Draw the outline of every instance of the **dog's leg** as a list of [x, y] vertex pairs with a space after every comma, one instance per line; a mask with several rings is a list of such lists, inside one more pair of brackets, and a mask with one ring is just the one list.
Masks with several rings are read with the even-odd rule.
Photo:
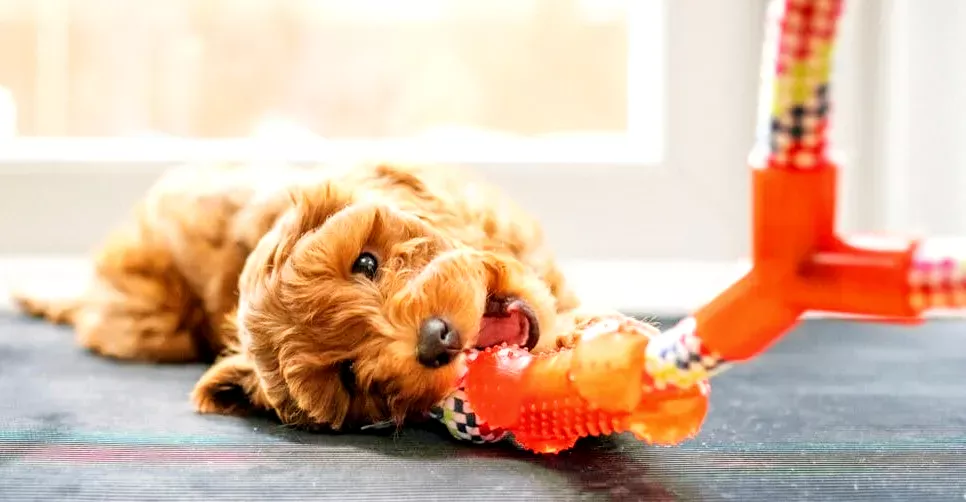
[[103, 249], [96, 261], [96, 279], [89, 297], [85, 298], [84, 305], [73, 317], [79, 343], [100, 354], [113, 358], [161, 362], [180, 362], [211, 358], [206, 345], [208, 325], [201, 305], [177, 267], [170, 250], [153, 232], [138, 227], [131, 231], [123, 231], [115, 235]]
[[204, 331], [207, 327], [202, 309], [175, 266], [168, 250], [161, 243], [152, 242], [147, 233], [136, 228], [122, 231], [113, 235], [96, 258], [94, 278], [82, 296], [69, 299], [53, 300], [35, 296], [19, 295], [14, 299], [24, 312], [56, 322], [74, 325], [79, 344], [97, 353], [111, 358], [156, 362], [180, 362], [211, 358]]
[[72, 296], [66, 297], [44, 296], [15, 291], [12, 295], [12, 299], [17, 308], [26, 314], [34, 317], [41, 318], [51, 323], [56, 324], [68, 325], [73, 324], [73, 319], [75, 314], [81, 306], [80, 298]]

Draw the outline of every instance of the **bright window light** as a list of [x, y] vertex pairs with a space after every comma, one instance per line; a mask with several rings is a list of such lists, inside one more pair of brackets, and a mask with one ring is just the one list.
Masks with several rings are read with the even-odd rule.
[[269, 155], [319, 160], [360, 150], [369, 154], [418, 157], [447, 162], [659, 164], [664, 156], [665, 0], [353, 0], [212, 0], [128, 1], [9, 0], [23, 5], [0, 16], [0, 84], [15, 101], [14, 134], [7, 134], [0, 155], [3, 160], [95, 161], [110, 158], [151, 161]]

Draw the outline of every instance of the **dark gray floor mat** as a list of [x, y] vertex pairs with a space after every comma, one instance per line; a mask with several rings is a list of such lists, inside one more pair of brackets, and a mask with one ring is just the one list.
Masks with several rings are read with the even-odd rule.
[[699, 439], [677, 448], [649, 448], [626, 438], [582, 442], [576, 450], [554, 457], [533, 457], [508, 448], [459, 445], [433, 430], [407, 430], [397, 436], [320, 435], [293, 431], [265, 421], [195, 415], [186, 396], [203, 367], [124, 364], [98, 359], [73, 346], [70, 331], [11, 316], [0, 317], [0, 500], [501, 500], [778, 500], [963, 500], [966, 490], [966, 322], [939, 321], [915, 329], [826, 320], [806, 323], [764, 357], [715, 379], [711, 414]]

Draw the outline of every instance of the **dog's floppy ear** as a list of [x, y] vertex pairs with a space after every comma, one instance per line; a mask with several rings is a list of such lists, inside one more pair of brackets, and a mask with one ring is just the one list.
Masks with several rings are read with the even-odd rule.
[[191, 398], [198, 412], [228, 415], [246, 415], [267, 412], [270, 408], [259, 386], [252, 362], [241, 354], [234, 354], [221, 359], [208, 369], [197, 383], [192, 392]]

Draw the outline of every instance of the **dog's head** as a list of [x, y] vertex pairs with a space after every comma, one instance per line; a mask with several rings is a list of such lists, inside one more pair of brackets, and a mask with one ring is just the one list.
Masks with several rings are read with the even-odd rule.
[[330, 183], [296, 194], [293, 205], [262, 239], [249, 257], [239, 283], [240, 297], [236, 319], [241, 347], [239, 356], [225, 359], [213, 366], [195, 389], [195, 400], [204, 411], [228, 412], [252, 407], [274, 410], [285, 422], [342, 429], [387, 421], [399, 423], [408, 417], [425, 412], [454, 388], [468, 349], [508, 343], [532, 348], [555, 321], [555, 300], [542, 280], [518, 261], [505, 254], [468, 248], [441, 229], [404, 210], [358, 199], [353, 194]]

